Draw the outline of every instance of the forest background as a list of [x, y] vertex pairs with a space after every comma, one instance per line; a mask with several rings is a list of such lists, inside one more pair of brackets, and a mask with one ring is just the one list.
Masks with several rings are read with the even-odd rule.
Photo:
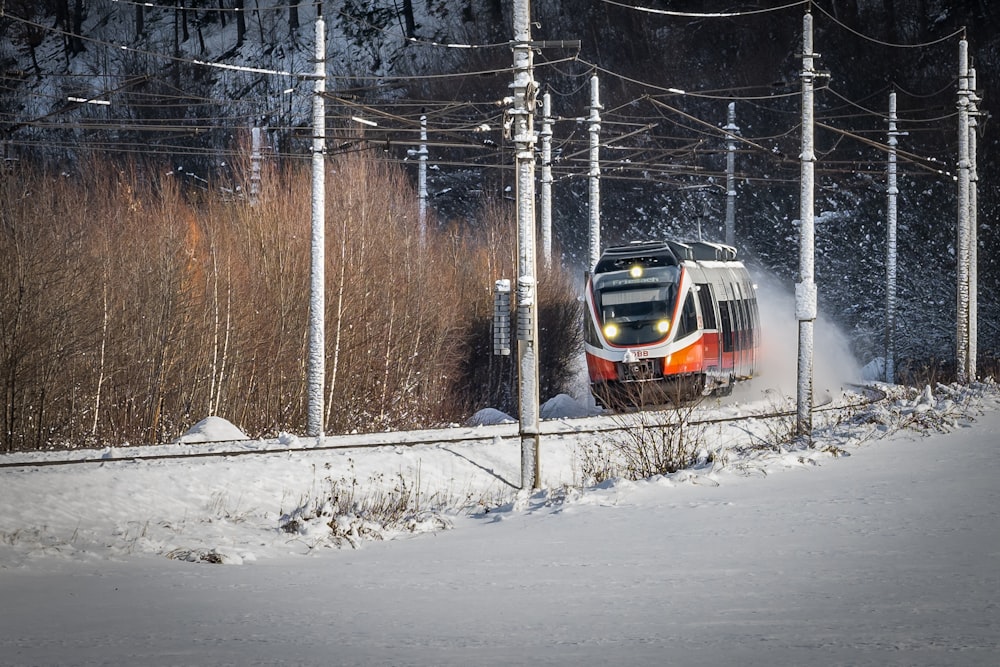
[[[330, 432], [418, 427], [453, 422], [486, 405], [516, 413], [511, 362], [491, 355], [492, 283], [514, 275], [512, 143], [504, 131], [511, 80], [511, 3], [497, 0], [351, 0], [317, 3], [283, 0], [1, 0], [0, 10], [0, 138], [5, 160], [0, 182], [0, 370], [4, 407], [0, 420], [0, 450], [167, 442], [206, 414], [224, 415], [253, 437], [304, 430], [312, 82], [315, 16], [321, 11], [327, 23], [327, 422]], [[817, 274], [821, 308], [843, 328], [862, 363], [884, 353], [887, 116], [889, 91], [897, 91], [900, 137], [898, 362], [902, 380], [949, 379], [955, 348], [958, 40], [965, 36], [977, 72], [978, 116], [979, 351], [981, 373], [992, 368], [1000, 347], [995, 176], [998, 164], [988, 111], [996, 92], [1000, 9], [985, 0], [876, 0], [631, 2], [556, 0], [532, 3], [536, 82], [553, 98], [554, 262], [540, 277], [542, 400], [578, 383], [580, 286], [587, 255], [589, 80], [600, 79], [602, 240], [606, 244], [656, 237], [723, 239], [727, 106], [734, 104], [738, 130], [736, 243], [752, 268], [791, 285], [797, 269], [802, 15], [812, 10], [821, 79], [817, 91]], [[430, 215], [426, 245], [419, 245], [416, 179], [421, 116], [428, 125]], [[259, 136], [261, 161], [250, 159]]]

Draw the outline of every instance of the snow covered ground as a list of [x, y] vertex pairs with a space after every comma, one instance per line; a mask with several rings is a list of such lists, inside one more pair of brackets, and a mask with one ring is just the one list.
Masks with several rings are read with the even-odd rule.
[[[582, 486], [578, 440], [556, 437], [541, 450], [546, 489], [517, 496], [519, 446], [507, 440], [473, 446], [437, 445], [186, 460], [120, 461], [85, 465], [0, 469], [0, 665], [571, 665], [585, 664], [770, 665], [995, 665], [1000, 651], [1000, 402], [994, 384], [971, 390], [942, 386], [827, 432], [810, 449], [748, 450], [731, 443], [716, 450], [714, 460], [669, 476]], [[358, 522], [335, 539], [318, 515], [331, 492], [419, 488], [423, 508], [377, 540]], [[925, 427], [895, 431], [907, 420]], [[759, 427], [746, 418], [745, 432]]]

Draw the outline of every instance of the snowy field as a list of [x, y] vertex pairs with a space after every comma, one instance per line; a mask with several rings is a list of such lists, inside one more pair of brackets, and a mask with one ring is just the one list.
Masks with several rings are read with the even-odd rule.
[[[0, 665], [595, 665], [599, 664], [754, 665], [995, 665], [1000, 651], [1000, 405], [995, 384], [972, 389], [946, 387], [904, 398], [853, 423], [825, 429], [813, 449], [749, 450], [731, 441], [693, 469], [637, 482], [614, 480], [588, 487], [580, 478], [579, 441], [560, 437], [542, 445], [543, 491], [517, 495], [519, 449], [514, 442], [292, 453], [212, 459], [110, 462], [0, 470]], [[400, 487], [419, 490], [424, 510], [379, 535], [357, 522], [335, 539], [318, 515], [332, 488]], [[758, 427], [748, 418], [740, 423], [748, 434]], [[907, 421], [924, 426], [898, 430]], [[706, 446], [721, 442], [710, 432]]]

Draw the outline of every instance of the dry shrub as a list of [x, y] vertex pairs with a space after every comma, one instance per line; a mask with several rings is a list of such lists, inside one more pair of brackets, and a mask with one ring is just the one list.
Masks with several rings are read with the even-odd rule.
[[[457, 262], [464, 255], [462, 284], [469, 293], [464, 297], [470, 309], [462, 376], [464, 385], [458, 394], [466, 400], [461, 410], [468, 412], [484, 407], [494, 407], [512, 415], [517, 414], [516, 319], [512, 316], [512, 352], [510, 356], [493, 356], [493, 292], [497, 279], [509, 279], [516, 285], [517, 247], [514, 220], [515, 213], [510, 202], [486, 200], [474, 228], [451, 232]], [[542, 399], [569, 391], [582, 350], [581, 324], [582, 306], [573, 276], [561, 268], [543, 269], [539, 266], [536, 316], [538, 320], [539, 393]]]
[[457, 374], [457, 349], [462, 345], [464, 321], [456, 263], [448, 254], [448, 244], [432, 237], [425, 248], [420, 247], [415, 199], [401, 171], [385, 163], [347, 155], [336, 162], [334, 178], [344, 188], [340, 196], [328, 196], [328, 268], [327, 329], [329, 386], [327, 417], [332, 429], [411, 427], [446, 417], [441, 411], [441, 397], [447, 393]]
[[905, 358], [897, 362], [896, 383], [913, 387], [923, 387], [929, 385], [933, 386], [939, 383], [953, 382], [957, 376], [955, 359], [948, 360], [936, 357], [922, 359], [911, 359]]
[[615, 436], [606, 440], [596, 441], [583, 449], [581, 459], [581, 471], [589, 482], [598, 484], [611, 479], [620, 478], [632, 480], [646, 479], [658, 475], [667, 475], [692, 466], [697, 462], [699, 453], [705, 446], [706, 425], [692, 422], [694, 407], [684, 407], [668, 412], [672, 419], [664, 420], [659, 413], [642, 411], [630, 414], [620, 415], [616, 418], [621, 427]]
[[87, 203], [86, 193], [75, 193], [61, 176], [53, 175], [36, 179], [20, 179], [8, 172], [0, 175], [0, 301], [0, 378], [4, 408], [0, 420], [0, 449], [8, 450], [41, 447], [51, 439], [64, 437], [77, 431], [84, 417], [78, 410], [66, 414], [63, 404], [85, 409], [87, 399], [79, 382], [87, 366], [86, 336], [96, 327], [91, 310], [91, 287], [96, 276], [85, 255], [90, 239], [85, 219], [81, 214]]
[[[279, 169], [265, 163], [261, 192], [255, 204], [221, 189], [191, 193], [166, 168], [93, 162], [71, 177], [26, 169], [0, 176], [0, 378], [5, 407], [0, 419], [0, 450], [170, 441], [205, 415], [224, 416], [253, 437], [304, 430], [306, 418], [306, 373], [310, 243], [311, 174], [304, 162]], [[493, 281], [513, 275], [512, 218], [502, 206], [484, 207], [483, 221], [430, 229], [425, 246], [419, 245], [416, 199], [400, 168], [357, 153], [329, 160], [326, 202], [327, 432], [410, 428], [452, 422], [498, 397], [509, 396], [514, 373], [510, 360], [493, 358], [488, 344]], [[577, 302], [566, 276], [554, 271], [541, 278], [543, 392], [564, 382], [577, 337]]]
[[391, 488], [385, 488], [383, 475], [379, 475], [362, 485], [355, 479], [326, 479], [330, 489], [315, 498], [305, 500], [290, 512], [282, 514], [278, 521], [279, 530], [307, 544], [310, 548], [322, 546], [358, 548], [363, 541], [380, 541], [397, 533], [427, 532], [449, 529], [452, 525], [433, 498], [423, 498], [419, 488], [419, 470], [416, 479], [411, 482], [400, 473], [396, 475]]

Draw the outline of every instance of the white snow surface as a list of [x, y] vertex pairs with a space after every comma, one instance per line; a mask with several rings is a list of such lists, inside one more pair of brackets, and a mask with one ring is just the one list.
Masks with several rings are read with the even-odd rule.
[[[520, 442], [501, 436], [476, 444], [447, 444], [319, 451], [289, 435], [275, 441], [231, 443], [245, 449], [287, 446], [290, 451], [218, 458], [135, 460], [123, 456], [164, 450], [134, 447], [120, 452], [71, 453], [94, 463], [0, 469], [0, 664], [7, 665], [905, 665], [995, 665], [1000, 651], [1000, 401], [995, 384], [972, 388], [938, 387], [902, 397], [860, 419], [818, 429], [813, 448], [751, 449], [742, 446], [767, 432], [751, 414], [761, 401], [716, 405], [714, 413], [743, 417], [735, 426], [703, 431], [705, 458], [692, 468], [635, 482], [614, 479], [594, 485], [581, 478], [581, 454], [587, 439], [573, 433], [579, 420], [562, 420], [563, 432], [541, 439], [542, 490], [518, 493]], [[329, 493], [336, 484], [361, 491], [406, 485], [419, 491], [423, 509], [391, 530], [335, 519], [344, 539], [331, 539]], [[57, 461], [69, 455], [23, 454], [0, 457], [0, 462]], [[164, 446], [177, 453], [216, 444]], [[924, 428], [897, 429], [908, 421]]]

